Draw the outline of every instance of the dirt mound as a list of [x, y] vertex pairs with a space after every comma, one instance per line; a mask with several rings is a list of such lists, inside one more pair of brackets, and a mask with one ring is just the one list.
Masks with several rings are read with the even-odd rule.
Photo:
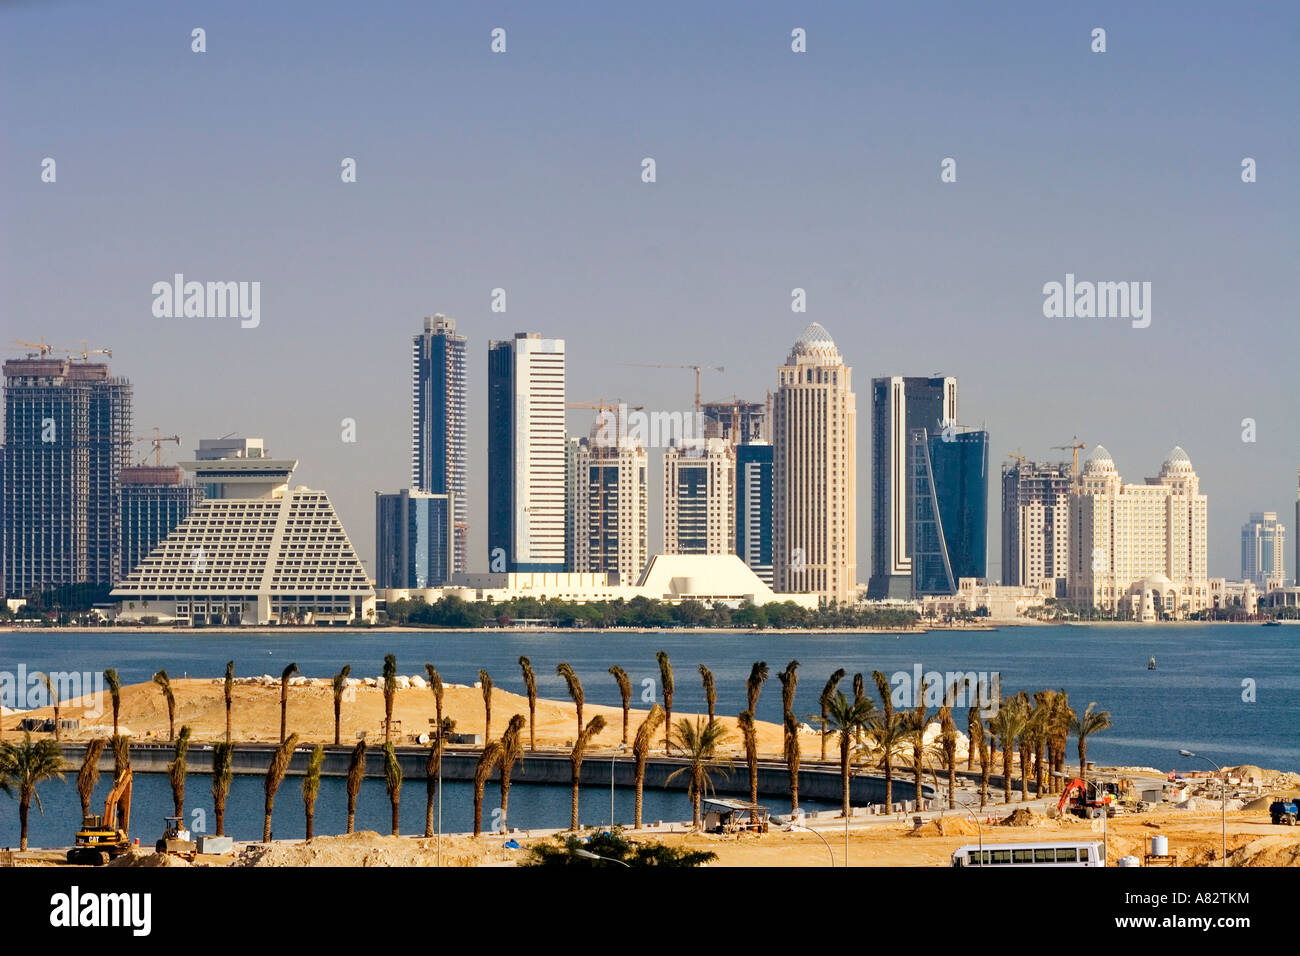
[[[1223, 798], [1214, 798], [1199, 796], [1192, 796], [1175, 805], [1178, 810], [1189, 810], [1195, 812], [1209, 812], [1217, 810], [1222, 811], [1223, 807]], [[1227, 811], [1237, 811], [1244, 808], [1242, 801], [1230, 798], [1227, 802]]]
[[1245, 804], [1241, 809], [1254, 812], [1261, 811], [1266, 813], [1273, 802], [1300, 798], [1300, 789], [1291, 789], [1293, 790], [1277, 791], [1264, 795]]
[[1229, 853], [1229, 863], [1234, 866], [1257, 867], [1300, 867], [1300, 837], [1289, 835], [1275, 835], [1260, 838], [1239, 849]]
[[121, 854], [107, 865], [113, 867], [187, 867], [191, 865], [188, 861], [173, 855], [148, 851], [138, 848], [131, 848], [128, 852]]
[[979, 829], [973, 821], [965, 818], [952, 817], [932, 820], [908, 832], [906, 836], [912, 837], [961, 836], [975, 836], [979, 834]]
[[[437, 858], [437, 839], [383, 836], [373, 831], [361, 831], [351, 834], [316, 838], [310, 843], [300, 842], [249, 845], [238, 857], [232, 865], [253, 867], [346, 866], [374, 867], [389, 866], [418, 867], [435, 865]], [[444, 866], [476, 866], [485, 861], [491, 849], [488, 844], [466, 837], [452, 837], [443, 839], [442, 860]]]
[[1004, 819], [997, 821], [996, 825], [1012, 827], [1055, 827], [1055, 822], [1043, 814], [1026, 807], [1019, 807]]

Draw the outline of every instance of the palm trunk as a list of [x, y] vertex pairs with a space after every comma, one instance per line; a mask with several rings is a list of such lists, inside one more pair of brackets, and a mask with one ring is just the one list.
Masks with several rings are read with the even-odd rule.
[[392, 800], [392, 836], [400, 836], [400, 826], [399, 817], [400, 797], [394, 797]]
[[282, 692], [281, 701], [280, 741], [281, 744], [285, 741], [286, 735], [287, 705], [287, 695]]
[[225, 736], [226, 743], [229, 743], [231, 739], [231, 703], [226, 701], [225, 712], [226, 719]]
[[979, 746], [981, 781], [981, 788], [980, 805], [981, 809], [985, 808], [988, 798], [990, 771], [990, 766], [992, 757], [989, 745], [985, 742]]
[[356, 797], [349, 795], [347, 801], [347, 812], [346, 833], [350, 834], [354, 832]]
[[273, 796], [267, 795], [265, 803], [263, 842], [266, 843], [270, 842], [272, 830], [272, 817], [274, 800]]
[[955, 785], [956, 767], [955, 754], [950, 754], [947, 761], [948, 791], [948, 804], [950, 808], [955, 806]]
[[1087, 781], [1086, 774], [1086, 749], [1087, 751], [1086, 741], [1081, 739], [1078, 746], [1079, 754], [1079, 776], [1086, 786]]
[[922, 794], [923, 754], [919, 748], [915, 748], [913, 753], [915, 768], [914, 766], [915, 777], [914, 798], [915, 810], [919, 812], [922, 806]]
[[885, 765], [885, 804], [892, 812], [892, 765], [887, 759]]
[[622, 724], [622, 744], [626, 745], [628, 741], [629, 707], [628, 701], [624, 701], [623, 705]]
[[1004, 742], [1002, 752], [1004, 803], [1010, 804], [1011, 800], [1011, 758], [1012, 752], [1010, 746]]
[[336, 701], [334, 705], [334, 745], [338, 746], [340, 743], [341, 701]]
[[576, 769], [574, 770], [572, 784], [571, 809], [571, 821], [570, 830], [576, 832], [579, 830], [579, 775]]
[[484, 787], [476, 781], [474, 795], [474, 819], [473, 836], [478, 837], [481, 833], [482, 805], [484, 793]]
[[306, 837], [306, 841], [309, 842], [314, 838], [314, 811], [308, 808], [305, 815]]
[[[536, 751], [535, 736], [535, 701], [530, 698], [529, 706], [530, 751]], [[624, 736], [624, 742], [626, 742], [626, 715], [625, 713]]]
[[20, 797], [19, 807], [20, 817], [20, 850], [25, 852], [28, 848], [28, 824], [31, 795], [24, 792]]
[[850, 817], [850, 784], [849, 761], [849, 738], [847, 732], [841, 732], [840, 755], [840, 765], [842, 781], [842, 811], [845, 818]]
[[426, 778], [426, 815], [424, 835], [427, 838], [434, 836], [434, 804], [435, 796], [436, 778], [431, 775]]
[[635, 783], [634, 812], [634, 829], [640, 829], [642, 825], [642, 803], [644, 779], [644, 772], [643, 768], [638, 768]]
[[223, 798], [219, 800], [214, 799], [214, 810], [216, 822], [216, 836], [224, 836], [225, 799]]
[[1030, 752], [1028, 747], [1022, 742], [1019, 753], [1020, 759], [1021, 797], [1023, 802], [1028, 800], [1028, 770], [1030, 762]]
[[695, 770], [693, 774], [692, 786], [693, 820], [694, 829], [698, 832], [702, 829], [702, 819], [701, 808], [703, 784], [703, 774], [702, 770]]

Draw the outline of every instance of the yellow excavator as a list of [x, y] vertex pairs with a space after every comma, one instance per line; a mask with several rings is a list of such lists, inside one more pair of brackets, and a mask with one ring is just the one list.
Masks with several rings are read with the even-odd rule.
[[81, 829], [75, 834], [75, 844], [67, 853], [68, 864], [99, 866], [107, 863], [130, 849], [129, 828], [133, 774], [129, 766], [119, 774], [106, 798], [103, 815], [89, 815], [84, 818]]

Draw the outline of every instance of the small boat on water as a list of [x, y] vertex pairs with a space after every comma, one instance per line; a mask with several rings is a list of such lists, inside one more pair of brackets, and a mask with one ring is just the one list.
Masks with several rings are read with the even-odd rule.
[[1153, 671], [1157, 669], [1157, 665], [1156, 660], [1153, 655], [1149, 660], [1147, 667], [1148, 671]]
[[1262, 626], [1267, 627], [1280, 627], [1281, 625], [1279, 621], [1275, 619], [1273, 619], [1263, 622]]

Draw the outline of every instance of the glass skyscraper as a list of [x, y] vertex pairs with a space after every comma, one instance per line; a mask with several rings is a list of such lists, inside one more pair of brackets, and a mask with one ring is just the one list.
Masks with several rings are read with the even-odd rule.
[[912, 556], [909, 547], [913, 484], [909, 476], [908, 448], [911, 431], [922, 428], [932, 435], [940, 434], [945, 424], [957, 420], [957, 380], [952, 377], [907, 377], [896, 376], [872, 379], [872, 573], [868, 583], [868, 597], [872, 599], [909, 599], [913, 593]]
[[914, 595], [955, 594], [960, 578], [986, 578], [987, 570], [988, 468], [989, 437], [987, 431], [957, 430], [955, 426], [934, 436], [925, 429], [913, 429], [910, 440], [913, 497], [910, 543]]
[[735, 532], [736, 536], [736, 553], [758, 577], [771, 587], [773, 579], [772, 535], [773, 525], [773, 447], [767, 443], [751, 443], [736, 446]]
[[454, 567], [456, 571], [466, 571], [468, 524], [466, 474], [466, 338], [456, 333], [455, 319], [439, 314], [424, 319], [424, 330], [414, 337], [412, 356], [413, 398], [411, 487], [419, 491], [450, 496], [454, 507]]
[[450, 581], [453, 562], [453, 503], [447, 495], [404, 490], [397, 493], [376, 493], [376, 587], [380, 589], [408, 589], [441, 587]]
[[132, 425], [132, 385], [124, 378], [112, 377], [106, 364], [52, 359], [41, 356], [4, 363], [4, 464], [3, 507], [4, 591], [8, 596], [25, 596], [33, 590], [77, 583], [112, 585], [121, 574], [121, 468], [130, 464]]

